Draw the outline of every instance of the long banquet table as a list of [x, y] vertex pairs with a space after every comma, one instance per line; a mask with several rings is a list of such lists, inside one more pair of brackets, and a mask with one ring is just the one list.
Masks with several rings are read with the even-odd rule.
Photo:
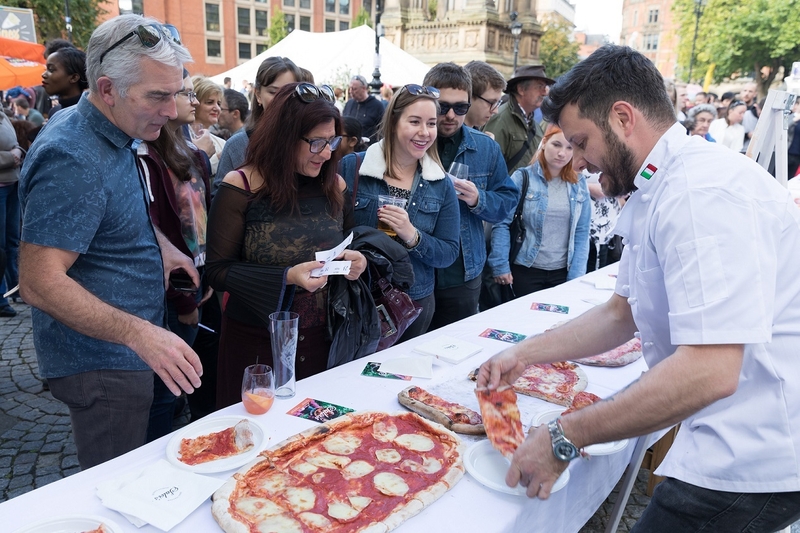
[[[577, 316], [613, 294], [610, 290], [599, 290], [585, 281], [615, 275], [616, 264], [555, 288], [529, 295], [376, 354], [298, 382], [296, 397], [277, 401], [267, 414], [260, 416], [249, 415], [240, 403], [208, 416], [250, 416], [262, 427], [269, 446], [317, 424], [285, 413], [307, 396], [361, 410], [401, 411], [395, 395], [412, 383], [429, 389], [454, 380], [461, 380], [484, 360], [508, 347], [506, 343], [478, 336], [487, 328], [503, 329], [528, 335], [540, 333], [557, 322]], [[494, 532], [516, 531], [558, 533], [577, 532], [596, 511], [620, 479], [633, 454], [637, 439], [632, 439], [624, 450], [614, 454], [573, 461], [569, 467], [571, 478], [565, 488], [543, 501], [498, 492], [485, 487], [468, 474], [440, 499], [398, 528], [399, 533], [429, 531], [461, 533], [471, 531]], [[165, 457], [165, 448], [171, 436], [166, 436], [108, 462], [17, 497], [0, 505], [0, 529], [7, 533], [39, 520], [67, 515], [96, 515], [110, 519], [127, 532], [155, 533], [161, 530], [148, 525], [138, 529], [116, 512], [104, 507], [94, 492], [99, 483], [145, 467]], [[462, 338], [483, 347], [482, 351], [457, 365], [436, 361], [432, 380], [414, 378], [411, 382], [361, 376], [366, 361], [381, 361], [410, 355], [414, 346], [442, 334]], [[621, 368], [584, 367], [589, 379], [588, 391], [606, 397], [622, 389], [647, 369], [641, 360]], [[210, 512], [210, 499], [170, 531], [194, 533], [220, 531]], [[569, 305], [569, 315], [530, 310], [531, 302]], [[541, 412], [554, 406], [526, 396], [523, 401], [538, 402]], [[233, 472], [229, 471], [211, 476], [227, 479]]]

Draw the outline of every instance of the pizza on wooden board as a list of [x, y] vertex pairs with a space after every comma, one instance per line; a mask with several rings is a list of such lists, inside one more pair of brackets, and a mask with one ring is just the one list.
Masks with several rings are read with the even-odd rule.
[[[585, 373], [577, 364], [569, 362], [558, 362], [549, 364], [537, 364], [529, 365], [514, 383], [512, 388], [518, 393], [535, 397], [551, 403], [568, 407], [572, 404], [574, 396], [585, 389], [588, 383], [588, 379]], [[476, 382], [479, 368], [469, 374], [469, 378]]]
[[464, 446], [456, 435], [440, 425], [408, 412], [393, 415], [379, 412], [360, 412], [343, 416], [289, 438], [241, 469], [213, 495], [212, 514], [225, 533], [265, 533], [270, 532], [335, 533], [354, 532], [385, 533], [412, 517], [440, 497], [460, 480], [464, 473], [462, 458]]
[[481, 415], [473, 410], [456, 403], [447, 401], [442, 398], [432, 394], [417, 386], [412, 386], [405, 389], [398, 394], [398, 401], [402, 405], [426, 418], [434, 421], [457, 433], [476, 435], [481, 435], [486, 433]]
[[475, 392], [484, 421], [487, 436], [493, 447], [506, 457], [511, 459], [519, 445], [523, 442], [525, 437], [521, 422], [521, 416], [517, 404], [517, 396], [511, 387], [507, 386], [496, 389], [476, 389]]
[[199, 436], [191, 439], [185, 438], [181, 440], [177, 459], [181, 462], [188, 465], [195, 465], [229, 457], [243, 453], [249, 450], [254, 446], [253, 433], [248, 420], [243, 419], [234, 426], [221, 431]]

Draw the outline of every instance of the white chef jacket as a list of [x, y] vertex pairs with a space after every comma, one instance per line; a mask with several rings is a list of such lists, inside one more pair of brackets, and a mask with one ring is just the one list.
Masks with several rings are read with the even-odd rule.
[[634, 182], [638, 189], [624, 206], [615, 230], [627, 243], [620, 264], [616, 292], [628, 298], [643, 345], [643, 354], [650, 368], [675, 352], [678, 345], [744, 344], [744, 358], [737, 391], [690, 416], [683, 422], [671, 450], [656, 473], [710, 489], [737, 492], [783, 492], [800, 490], [800, 253], [800, 212], [787, 191], [751, 159], [694, 136], [689, 137], [678, 123], [663, 135], [646, 159]]

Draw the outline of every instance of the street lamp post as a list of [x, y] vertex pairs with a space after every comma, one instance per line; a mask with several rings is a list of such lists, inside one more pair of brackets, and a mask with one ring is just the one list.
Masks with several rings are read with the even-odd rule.
[[65, 0], [65, 21], [68, 39], [71, 44], [72, 40], [72, 30], [73, 28], [71, 23], [71, 19], [69, 7], [69, 0]]
[[699, 20], [703, 13], [707, 0], [694, 0], [694, 13], [696, 18], [696, 22], [692, 44], [688, 77], [688, 82], [691, 83], [691, 79], [695, 54], [695, 49], [699, 26]]
[[375, 50], [374, 69], [372, 74], [373, 78], [369, 83], [370, 93], [374, 95], [378, 95], [383, 84], [381, 80], [380, 66], [381, 62], [380, 49], [380, 39], [384, 34], [384, 30], [383, 26], [380, 22], [382, 6], [381, 5], [381, 0], [377, 0], [375, 4], [376, 15], [375, 16]]
[[514, 48], [513, 71], [516, 71], [518, 62], [519, 44], [521, 34], [523, 25], [519, 22], [517, 22], [518, 13], [514, 11], [509, 14], [509, 16], [512, 22], [510, 28], [511, 33], [514, 38]]

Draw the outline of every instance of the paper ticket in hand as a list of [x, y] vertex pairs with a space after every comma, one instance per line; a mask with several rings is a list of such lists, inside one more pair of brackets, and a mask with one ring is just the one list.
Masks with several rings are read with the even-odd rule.
[[345, 275], [350, 273], [351, 261], [331, 261], [326, 263], [323, 267], [312, 270], [310, 274], [313, 277], [320, 277], [328, 275]]
[[[334, 248], [329, 250], [321, 251], [315, 253], [315, 259], [318, 261], [327, 263], [332, 261], [342, 253], [353, 240], [353, 232], [346, 238], [337, 246]], [[349, 264], [349, 260], [347, 263]]]

